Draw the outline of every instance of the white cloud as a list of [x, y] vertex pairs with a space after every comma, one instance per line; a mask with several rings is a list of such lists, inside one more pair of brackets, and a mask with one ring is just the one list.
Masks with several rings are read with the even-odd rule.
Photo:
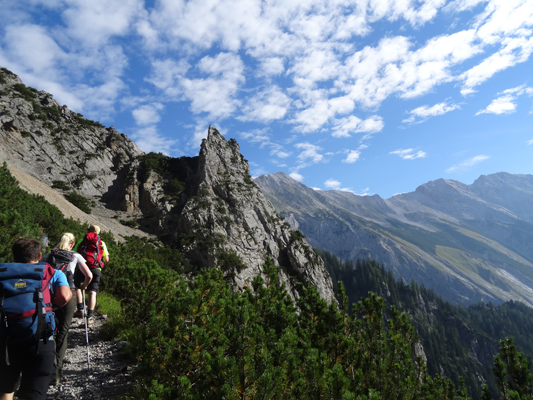
[[460, 108], [460, 106], [456, 104], [449, 104], [444, 102], [433, 105], [432, 107], [425, 105], [412, 110], [409, 112], [410, 116], [409, 118], [403, 120], [402, 122], [407, 123], [420, 123], [425, 121], [431, 117], [442, 115]]
[[242, 109], [243, 116], [237, 118], [243, 121], [255, 121], [268, 122], [274, 120], [281, 119], [285, 116], [290, 105], [291, 99], [286, 95], [282, 91], [278, 86], [270, 86], [265, 90], [258, 93], [252, 98], [245, 102], [245, 105]]
[[144, 125], [157, 124], [160, 120], [160, 111], [164, 108], [163, 104], [159, 103], [153, 103], [149, 104], [143, 105], [132, 111], [132, 114], [138, 126], [139, 125]]
[[489, 113], [498, 115], [503, 114], [507, 114], [515, 112], [517, 106], [516, 102], [518, 97], [524, 94], [529, 95], [529, 96], [533, 95], [533, 88], [522, 85], [518, 87], [505, 90], [505, 91], [498, 93], [499, 97], [493, 100], [486, 109], [478, 111], [476, 115], [484, 114], [485, 113]]
[[382, 117], [378, 116], [373, 116], [365, 120], [362, 120], [352, 115], [346, 118], [336, 120], [332, 129], [333, 130], [332, 137], [351, 137], [350, 133], [354, 134], [359, 132], [374, 133], [381, 131], [383, 129], [384, 125]]
[[62, 16], [67, 25], [68, 35], [90, 47], [99, 47], [105, 45], [112, 36], [122, 36], [129, 33], [136, 18], [141, 15], [144, 3], [140, 0], [94, 0], [90, 1], [78, 0], [71, 0], [68, 7], [63, 11]]
[[231, 115], [236, 109], [240, 102], [237, 98], [238, 91], [240, 86], [245, 81], [243, 73], [244, 66], [239, 56], [229, 53], [219, 53], [214, 57], [206, 56], [200, 60], [197, 66], [200, 71], [209, 74], [208, 78], [194, 79], [182, 78], [180, 84], [182, 86], [184, 95], [191, 103], [191, 109], [195, 114], [206, 113], [213, 118], [225, 118]]
[[285, 70], [284, 62], [281, 57], [269, 57], [261, 60], [260, 66], [257, 73], [259, 77], [260, 76], [270, 77], [282, 74]]
[[460, 172], [467, 169], [472, 167], [481, 162], [491, 157], [484, 155], [478, 155], [459, 164], [453, 166], [449, 168], [445, 171], [446, 173], [459, 172]]
[[301, 182], [304, 180], [304, 177], [300, 174], [297, 172], [293, 172], [288, 175], [293, 179], [298, 181]]
[[309, 160], [314, 163], [317, 163], [323, 160], [324, 156], [318, 152], [322, 150], [319, 146], [313, 145], [309, 143], [298, 143], [294, 147], [304, 150], [296, 157], [302, 162], [306, 162]]
[[343, 163], [350, 163], [348, 164], [354, 163], [359, 159], [361, 152], [358, 150], [350, 150], [346, 158], [347, 159], [342, 160]]
[[328, 179], [328, 180], [324, 182], [324, 184], [327, 188], [332, 189], [339, 189], [341, 186], [341, 182], [338, 181], [333, 179]]
[[162, 136], [157, 130], [156, 126], [150, 126], [138, 130], [132, 134], [132, 138], [142, 151], [147, 152], [161, 152], [168, 155], [174, 150], [174, 148], [178, 141], [174, 139], [170, 139]]
[[417, 151], [416, 153], [414, 149], [400, 149], [398, 150], [392, 151], [388, 154], [392, 154], [397, 155], [401, 158], [405, 160], [413, 160], [419, 158], [424, 158], [426, 157], [426, 153], [422, 151]]
[[530, 140], [526, 143], [529, 145], [533, 145], [533, 138], [532, 140]]

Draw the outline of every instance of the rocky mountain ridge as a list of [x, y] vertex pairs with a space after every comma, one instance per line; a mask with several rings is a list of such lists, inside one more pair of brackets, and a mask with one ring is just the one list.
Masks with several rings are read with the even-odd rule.
[[358, 196], [351, 193], [338, 191], [315, 191], [281, 173], [257, 177], [256, 182], [276, 208], [295, 229], [300, 229], [312, 245], [328, 251], [345, 260], [373, 258], [394, 271], [397, 277], [409, 281], [413, 279], [431, 288], [453, 303], [470, 304], [479, 301], [498, 303], [513, 299], [533, 305], [533, 177], [529, 175], [514, 175], [503, 173], [481, 177], [471, 185], [442, 179], [420, 186], [415, 192], [402, 194], [385, 200], [378, 196]]
[[174, 158], [159, 154], [144, 154], [126, 135], [87, 119], [55, 101], [51, 95], [25, 86], [19, 78], [8, 70], [0, 68], [0, 161], [5, 162], [11, 167], [33, 177], [69, 198], [85, 198], [100, 217], [104, 215], [158, 236], [165, 243], [179, 248], [187, 258], [191, 269], [216, 266], [220, 266], [237, 288], [249, 287], [254, 277], [262, 272], [263, 264], [269, 260], [280, 267], [280, 280], [286, 283], [292, 297], [298, 297], [298, 287], [303, 282], [311, 282], [327, 301], [335, 301], [332, 282], [320, 258], [316, 256], [301, 234], [294, 230], [281, 218], [250, 177], [248, 163], [240, 153], [240, 149], [234, 138], [228, 141], [215, 129], [209, 126], [208, 137], [202, 143], [199, 156]]

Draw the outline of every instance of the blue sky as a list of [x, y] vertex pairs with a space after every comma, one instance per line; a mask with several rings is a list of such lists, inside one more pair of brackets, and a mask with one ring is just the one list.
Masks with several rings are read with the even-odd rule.
[[210, 123], [228, 138], [236, 138], [254, 176], [282, 171], [312, 188], [348, 190], [357, 194], [377, 194], [386, 198], [398, 193], [415, 190], [418, 185], [441, 177], [471, 184], [479, 175], [500, 172], [533, 174], [533, 1], [529, 0], [351, 0], [195, 0], [191, 1], [91, 0], [0, 0], [3, 17], [0, 22], [0, 65], [19, 75], [25, 84], [52, 93], [57, 101], [86, 116], [129, 135], [144, 151], [160, 151], [175, 157], [196, 155]]

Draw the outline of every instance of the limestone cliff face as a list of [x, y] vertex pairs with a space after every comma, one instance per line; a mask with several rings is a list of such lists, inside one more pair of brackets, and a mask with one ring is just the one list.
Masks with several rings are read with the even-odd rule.
[[[299, 296], [295, 288], [297, 281], [308, 281], [315, 285], [324, 299], [334, 301], [332, 282], [320, 258], [316, 256], [300, 233], [291, 230], [289, 224], [282, 219], [250, 177], [248, 163], [240, 153], [240, 148], [233, 138], [229, 142], [215, 129], [210, 127], [207, 138], [202, 143], [198, 164], [197, 185], [194, 195], [187, 200], [180, 214], [176, 235], [191, 258], [202, 265], [221, 265], [223, 269], [228, 268], [232, 271], [234, 281], [239, 288], [249, 284], [255, 276], [262, 273], [263, 265], [268, 258], [281, 268], [281, 279], [286, 282], [294, 297]], [[235, 259], [233, 254], [243, 261], [247, 268], [234, 270]], [[206, 239], [190, 242], [184, 240], [192, 235], [197, 237]]]
[[135, 167], [137, 157], [143, 153], [126, 135], [115, 131], [113, 127], [107, 128], [96, 122], [88, 120], [55, 101], [50, 94], [24, 86], [21, 80], [15, 75], [2, 68], [0, 72], [0, 159], [47, 184], [67, 191], [74, 190], [91, 200], [100, 201], [111, 207], [118, 208], [124, 196], [126, 177]]

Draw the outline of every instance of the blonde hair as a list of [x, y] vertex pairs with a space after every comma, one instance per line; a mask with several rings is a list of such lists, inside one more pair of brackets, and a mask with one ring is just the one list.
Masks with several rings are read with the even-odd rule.
[[59, 243], [57, 244], [56, 248], [64, 250], [70, 250], [71, 248], [70, 244], [75, 244], [75, 236], [71, 233], [64, 233], [61, 238]]

